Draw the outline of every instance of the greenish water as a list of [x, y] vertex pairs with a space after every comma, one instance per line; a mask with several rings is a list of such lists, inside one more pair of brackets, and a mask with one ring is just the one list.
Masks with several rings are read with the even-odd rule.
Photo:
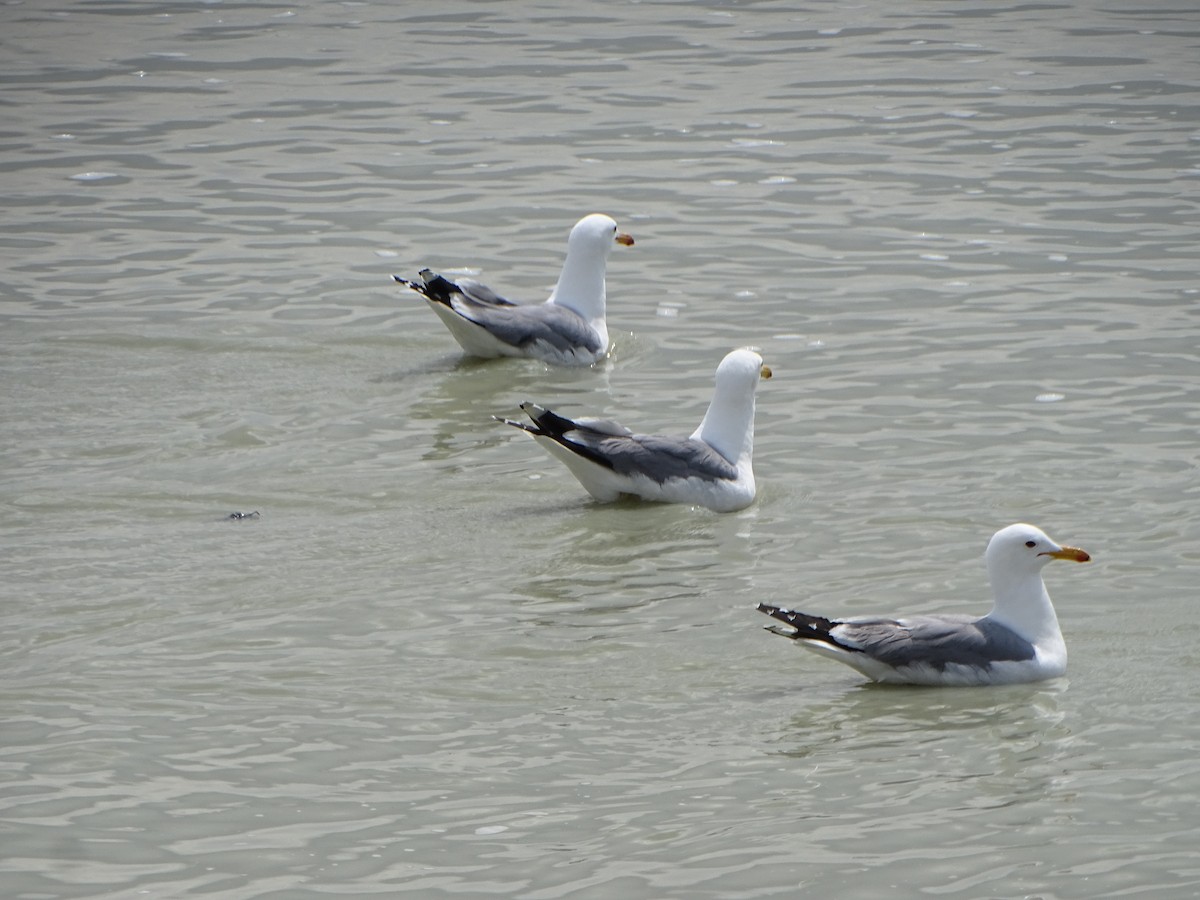
[[[1200, 570], [1197, 147], [1197, 12], [1183, 2], [1129, 10], [1084, 5], [493, 4], [133, 4], [5, 7], [4, 293], [0, 297], [0, 584], [0, 866], [8, 898], [431, 896], [719, 898], [924, 896], [1077, 898], [1196, 895], [1200, 756], [1194, 592]], [[760, 599], [825, 613], [986, 611], [982, 550], [994, 529], [1024, 519], [1093, 554], [1093, 564], [1046, 569], [1071, 658], [1066, 679], [977, 691], [881, 688], [761, 631]], [[491, 420], [528, 399], [654, 431], [690, 433], [704, 412], [718, 360], [735, 346], [757, 345], [776, 376], [759, 387], [755, 505], [736, 515], [634, 503], [600, 506], [529, 440]], [[638, 241], [609, 260], [610, 361], [594, 371], [463, 359], [436, 317], [389, 281], [425, 266], [469, 272], [515, 298], [542, 299], [556, 278], [570, 224], [587, 211], [611, 213]]]

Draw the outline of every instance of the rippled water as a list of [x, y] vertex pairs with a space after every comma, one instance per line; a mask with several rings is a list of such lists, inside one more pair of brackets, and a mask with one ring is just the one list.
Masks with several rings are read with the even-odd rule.
[[[1195, 896], [1199, 892], [1200, 656], [1188, 631], [1200, 569], [1200, 280], [1196, 277], [1200, 16], [1189, 3], [548, 3], [28, 3], [3, 6], [3, 245], [0, 685], [0, 866], [7, 898], [295, 897], [399, 894], [553, 897]], [[982, 549], [992, 530], [1025, 519], [1094, 554], [1095, 563], [1047, 570], [1071, 654], [1069, 677], [1038, 685], [972, 690], [883, 688], [762, 632], [757, 600], [779, 600], [827, 613], [986, 610]], [[665, 432], [689, 432], [703, 413], [720, 356], [739, 344], [758, 345], [777, 376], [759, 391], [756, 505], [738, 515], [629, 503], [600, 507], [530, 441], [490, 420], [528, 398]], [[470, 272], [516, 298], [541, 299], [555, 280], [569, 226], [586, 211], [607, 211], [638, 239], [609, 261], [610, 362], [594, 371], [463, 359], [435, 316], [388, 280], [424, 267]]]

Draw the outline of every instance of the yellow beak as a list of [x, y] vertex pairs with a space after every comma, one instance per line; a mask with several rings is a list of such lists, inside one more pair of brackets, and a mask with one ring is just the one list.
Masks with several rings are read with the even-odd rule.
[[760, 378], [764, 380], [770, 379], [773, 374], [771, 368], [765, 364], [762, 364], [760, 371]]
[[633, 246], [635, 243], [634, 239], [630, 234], [618, 232], [615, 237], [616, 242], [624, 246]]
[[1062, 547], [1060, 550], [1041, 554], [1049, 556], [1056, 559], [1061, 559], [1073, 561], [1081, 563], [1088, 562], [1091, 558], [1089, 554], [1083, 550], [1072, 547]]

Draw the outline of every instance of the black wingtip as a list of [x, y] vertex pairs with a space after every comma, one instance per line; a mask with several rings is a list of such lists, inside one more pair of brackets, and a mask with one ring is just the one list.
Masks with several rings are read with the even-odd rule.
[[424, 282], [416, 289], [429, 299], [447, 306], [451, 306], [451, 297], [462, 292], [458, 284], [436, 273], [426, 267], [418, 273]]
[[529, 416], [533, 424], [529, 425], [513, 422], [507, 423], [521, 428], [536, 437], [544, 437], [554, 441], [571, 452], [603, 468], [614, 469], [614, 464], [611, 459], [581, 440], [574, 440], [567, 437], [568, 433], [581, 431], [581, 427], [575, 422], [535, 403], [527, 401], [520, 404], [520, 408]]
[[830, 633], [840, 622], [819, 616], [812, 615], [765, 603], [758, 603], [756, 609], [787, 626], [788, 632], [777, 626], [766, 627], [769, 631], [789, 638], [821, 641], [843, 647]]
[[794, 623], [790, 621], [788, 617], [789, 611], [781, 607], [770, 604], [759, 602], [755, 606], [756, 611], [763, 613], [786, 624], [790, 630], [786, 631], [778, 626], [764, 626], [766, 630], [787, 637], [795, 637], [798, 629]]
[[492, 415], [492, 419], [498, 422], [527, 432], [531, 434], [539, 434], [537, 430], [526, 423], [501, 416]]
[[558, 439], [562, 438], [566, 433], [576, 430], [577, 426], [574, 421], [558, 414], [552, 410], [531, 402], [526, 401], [519, 406], [532, 420], [541, 432]]
[[452, 296], [462, 292], [456, 283], [437, 274], [425, 267], [418, 273], [420, 281], [404, 278], [395, 274], [391, 276], [395, 282], [399, 283], [420, 294], [428, 300], [450, 306]]
[[392, 277], [393, 281], [427, 298], [429, 295], [425, 284], [417, 281], [405, 278], [399, 275], [393, 274]]

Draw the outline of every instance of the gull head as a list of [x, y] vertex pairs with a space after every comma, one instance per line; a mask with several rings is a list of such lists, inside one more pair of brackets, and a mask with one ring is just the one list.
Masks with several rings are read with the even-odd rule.
[[716, 371], [717, 383], [743, 383], [752, 390], [757, 381], [770, 379], [773, 373], [757, 352], [749, 348], [742, 348], [730, 352], [723, 358]]
[[1037, 527], [1022, 522], [1008, 526], [995, 533], [989, 542], [986, 552], [986, 560], [989, 568], [1012, 572], [1038, 572], [1047, 563], [1055, 559], [1063, 559], [1082, 563], [1090, 561], [1090, 555], [1083, 550], [1058, 544]]
[[725, 356], [717, 367], [713, 397], [705, 416], [692, 436], [705, 442], [730, 462], [745, 466], [749, 477], [753, 445], [753, 425], [756, 387], [760, 379], [771, 378], [771, 372], [757, 352], [748, 348], [733, 350]]
[[568, 241], [568, 252], [576, 248], [585, 253], [599, 255], [606, 258], [616, 243], [625, 246], [635, 245], [633, 237], [618, 230], [617, 224], [611, 217], [601, 214], [591, 214], [579, 220], [572, 229]]

